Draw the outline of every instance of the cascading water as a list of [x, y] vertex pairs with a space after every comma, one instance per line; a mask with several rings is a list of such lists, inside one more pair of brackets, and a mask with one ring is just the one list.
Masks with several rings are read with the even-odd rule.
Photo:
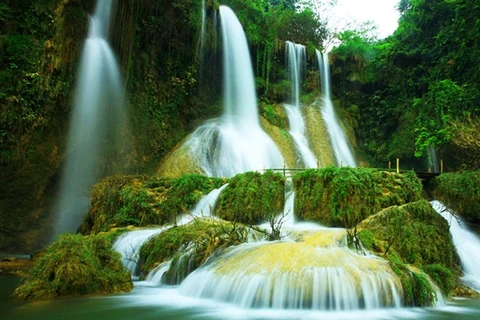
[[243, 172], [261, 170], [265, 168], [281, 168], [283, 164], [283, 157], [272, 139], [262, 130], [259, 120], [253, 72], [246, 38], [242, 27], [233, 11], [225, 6], [220, 6], [220, 15], [222, 28], [223, 50], [223, 71], [224, 112], [221, 118], [208, 121], [196, 130], [185, 144], [193, 160], [205, 175], [209, 176], [230, 177]]
[[[231, 247], [215, 255], [202, 266], [188, 275], [181, 283], [175, 293], [191, 298], [206, 299], [228, 304], [243, 309], [340, 311], [364, 310], [377, 310], [383, 308], [398, 308], [402, 306], [403, 288], [400, 279], [391, 268], [388, 261], [374, 256], [361, 255], [348, 248], [346, 238], [347, 233], [345, 229], [333, 229], [311, 224], [306, 224], [299, 228], [292, 218], [285, 222], [286, 235], [282, 241], [269, 242], [254, 240], [239, 246]], [[151, 237], [169, 228], [165, 227], [161, 229], [132, 231], [121, 236], [113, 247], [122, 253], [124, 262], [133, 273], [136, 268], [135, 254], [140, 252], [141, 245]], [[225, 185], [203, 198], [192, 212], [192, 216], [203, 215], [205, 208], [213, 207]], [[168, 260], [151, 271], [147, 278], [149, 286], [162, 283], [163, 276], [174, 264]], [[186, 247], [178, 256], [190, 258], [190, 247]], [[293, 210], [292, 201], [286, 200], [285, 211]], [[286, 193], [293, 196], [291, 188], [287, 185]]]
[[244, 308], [336, 310], [378, 309], [384, 307], [401, 307], [403, 291], [400, 279], [392, 270], [386, 260], [359, 255], [345, 246], [346, 230], [334, 230], [303, 233], [300, 241], [264, 242], [242, 245], [235, 248], [189, 275], [180, 286], [179, 291], [185, 295], [222, 301]]
[[431, 202], [432, 207], [443, 217], [450, 223], [450, 232], [458, 254], [459, 255], [464, 275], [462, 279], [467, 285], [480, 292], [480, 257], [478, 253], [480, 252], [480, 238], [467, 228], [464, 221], [460, 218], [453, 215], [440, 201], [435, 200]]
[[306, 60], [306, 51], [304, 46], [288, 41], [286, 43], [286, 53], [288, 60], [288, 64], [289, 76], [291, 84], [291, 92], [288, 103], [284, 105], [289, 121], [289, 131], [296, 145], [299, 155], [297, 162], [297, 167], [315, 168], [317, 165], [317, 160], [314, 154], [309, 147], [308, 140], [305, 135], [305, 122], [301, 112], [300, 97], [301, 90], [302, 66]]
[[352, 167], [356, 167], [356, 163], [345, 134], [338, 122], [331, 98], [330, 79], [330, 75], [328, 55], [325, 53], [321, 53], [317, 49], [316, 52], [320, 70], [322, 84], [323, 100], [323, 104], [321, 111], [324, 120], [327, 127], [335, 157], [338, 165], [344, 165]]
[[182, 225], [190, 222], [193, 218], [198, 217], [206, 217], [215, 218], [213, 215], [213, 210], [215, 207], [217, 201], [220, 194], [228, 185], [227, 183], [221, 187], [213, 190], [199, 201], [198, 203], [191, 212], [191, 213], [186, 215], [182, 217], [177, 221], [177, 225]]
[[122, 234], [114, 243], [113, 248], [117, 251], [122, 255], [122, 262], [126, 268], [130, 271], [133, 279], [138, 279], [137, 268], [141, 246], [152, 237], [167, 229], [165, 228], [146, 229], [133, 231]]
[[[154, 236], [174, 226], [172, 225], [165, 226], [153, 229], [144, 229], [127, 232], [121, 235], [114, 243], [113, 248], [122, 254], [122, 262], [131, 273], [134, 279], [138, 279], [137, 268], [137, 264], [141, 247], [144, 243]], [[216, 203], [221, 192], [229, 185], [227, 183], [221, 187], [213, 190], [210, 193], [203, 197], [191, 212], [191, 213], [182, 217], [176, 222], [176, 226], [184, 225], [199, 217], [212, 217], [212, 212], [215, 207]], [[155, 271], [149, 278], [154, 278], [158, 270]]]
[[56, 217], [55, 236], [61, 233], [76, 231], [88, 209], [90, 188], [99, 177], [101, 156], [107, 152], [102, 145], [107, 140], [110, 149], [120, 150], [122, 142], [121, 133], [125, 126], [124, 101], [121, 78], [117, 62], [107, 41], [108, 30], [111, 12], [112, 0], [98, 1], [94, 15], [90, 18], [89, 33], [83, 50], [70, 125], [67, 153], [62, 174], [57, 202], [55, 207]]

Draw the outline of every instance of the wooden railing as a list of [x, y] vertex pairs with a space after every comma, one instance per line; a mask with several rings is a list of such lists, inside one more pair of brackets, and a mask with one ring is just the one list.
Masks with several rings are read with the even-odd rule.
[[[271, 171], [278, 172], [282, 173], [284, 177], [289, 177], [293, 176], [296, 172], [301, 172], [308, 169], [313, 169], [311, 168], [288, 168], [284, 163], [284, 167], [279, 169], [275, 168], [266, 169], [265, 167], [262, 172]], [[430, 167], [427, 172], [414, 171], [413, 167], [411, 171], [413, 171], [416, 173], [418, 177], [422, 179], [426, 179], [437, 176], [444, 172], [444, 167], [443, 158], [440, 161], [440, 172], [432, 172]], [[381, 171], [386, 171], [395, 172], [399, 174], [403, 171], [407, 170], [400, 170], [400, 159], [396, 157], [396, 165], [393, 169], [390, 161], [388, 164], [388, 168], [373, 168]], [[318, 164], [317, 167], [318, 169]]]

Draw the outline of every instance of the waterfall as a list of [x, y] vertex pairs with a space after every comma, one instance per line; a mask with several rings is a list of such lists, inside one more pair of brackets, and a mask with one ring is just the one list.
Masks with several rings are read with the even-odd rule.
[[288, 103], [295, 106], [300, 107], [300, 98], [303, 72], [306, 61], [306, 50], [304, 45], [296, 44], [290, 41], [286, 41], [286, 53], [288, 64], [288, 71], [291, 84], [291, 92]]
[[200, 40], [200, 45], [199, 50], [200, 54], [200, 58], [201, 60], [204, 52], [204, 49], [206, 33], [206, 5], [205, 0], [202, 0], [202, 13], [201, 28], [199, 42]]
[[440, 167], [439, 162], [436, 151], [434, 147], [430, 147], [427, 149], [427, 153], [428, 167], [429, 171], [431, 171], [435, 173], [440, 173]]
[[[113, 246], [116, 251], [120, 252], [124, 266], [131, 272], [133, 279], [138, 280], [139, 276], [137, 273], [137, 265], [141, 246], [154, 236], [172, 227], [174, 225], [168, 225], [162, 227], [151, 229], [141, 229], [127, 232], [118, 237]], [[199, 201], [190, 214], [184, 216], [179, 219], [176, 224], [178, 226], [184, 225], [199, 217], [212, 217], [213, 210], [221, 193], [228, 185], [227, 183], [219, 188], [213, 190]], [[159, 272], [164, 273], [170, 266], [169, 262], [165, 264], [162, 264], [150, 273], [147, 278], [151, 281], [160, 281], [161, 276], [155, 274]]]
[[288, 103], [284, 105], [289, 121], [289, 132], [295, 143], [298, 153], [297, 167], [313, 168], [317, 167], [317, 160], [314, 154], [309, 147], [308, 140], [305, 135], [305, 122], [301, 112], [300, 97], [301, 89], [302, 67], [306, 61], [306, 51], [304, 46], [288, 41], [286, 43], [286, 53], [288, 65], [288, 71], [291, 84], [291, 92]]
[[113, 246], [113, 248], [121, 254], [122, 258], [122, 262], [125, 267], [130, 271], [133, 279], [138, 279], [137, 268], [141, 246], [147, 241], [154, 236], [167, 229], [166, 227], [162, 227], [164, 228], [146, 229], [127, 232], [118, 237]]
[[208, 121], [197, 129], [186, 142], [186, 146], [192, 159], [205, 175], [209, 176], [230, 177], [243, 172], [261, 170], [265, 168], [283, 168], [283, 158], [279, 150], [273, 141], [261, 128], [259, 119], [253, 72], [246, 38], [242, 26], [232, 10], [225, 6], [220, 6], [220, 14], [223, 44], [223, 78], [224, 112], [221, 118]]
[[184, 216], [177, 220], [177, 225], [181, 225], [189, 223], [195, 217], [203, 217], [216, 218], [213, 216], [213, 212], [220, 194], [229, 184], [225, 184], [221, 187], [213, 190], [208, 194], [201, 199], [194, 208], [191, 213]]
[[122, 142], [121, 135], [125, 122], [125, 104], [120, 73], [115, 57], [107, 41], [108, 30], [111, 12], [112, 0], [98, 1], [94, 15], [90, 18], [89, 33], [83, 50], [75, 92], [73, 109], [67, 143], [67, 152], [55, 207], [56, 217], [55, 236], [64, 232], [75, 232], [88, 210], [89, 204], [90, 188], [97, 181], [103, 169], [100, 163], [108, 151], [104, 148], [105, 140], [113, 151], [120, 151]]
[[[303, 235], [303, 241], [296, 242], [290, 241], [246, 244], [236, 247], [190, 274], [179, 287], [180, 292], [186, 295], [201, 298], [212, 299], [232, 304], [241, 308], [270, 309], [304, 309], [338, 311], [365, 309], [371, 310], [386, 307], [401, 307], [403, 291], [400, 279], [391, 269], [387, 260], [359, 255], [346, 247], [346, 241], [336, 241], [345, 237], [345, 229], [330, 233], [316, 232]], [[321, 243], [327, 243], [327, 247], [323, 247]]]
[[480, 292], [480, 257], [478, 253], [480, 252], [480, 238], [466, 227], [464, 221], [457, 216], [455, 216], [439, 201], [435, 200], [431, 202], [432, 207], [443, 217], [450, 223], [450, 232], [458, 254], [460, 258], [464, 275], [462, 279], [467, 285]]
[[328, 55], [325, 53], [321, 53], [317, 49], [316, 52], [320, 70], [322, 84], [323, 100], [323, 107], [320, 109], [327, 128], [331, 141], [331, 143], [335, 156], [338, 165], [344, 165], [352, 167], [356, 167], [356, 163], [348, 142], [346, 136], [337, 119], [331, 98], [330, 79], [330, 75]]

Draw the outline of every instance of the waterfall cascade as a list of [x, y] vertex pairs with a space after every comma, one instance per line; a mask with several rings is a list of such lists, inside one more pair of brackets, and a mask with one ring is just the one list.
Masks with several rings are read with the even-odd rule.
[[306, 51], [304, 46], [288, 41], [286, 43], [286, 50], [288, 61], [289, 76], [291, 84], [291, 92], [288, 103], [284, 105], [289, 121], [289, 131], [295, 143], [298, 152], [297, 167], [313, 168], [317, 167], [317, 160], [314, 154], [310, 149], [308, 140], [305, 134], [305, 123], [302, 112], [300, 101], [302, 71], [306, 61]]
[[356, 167], [356, 162], [353, 155], [346, 136], [337, 119], [331, 98], [330, 79], [330, 70], [328, 58], [328, 55], [317, 50], [316, 52], [320, 70], [322, 84], [323, 100], [323, 105], [321, 109], [322, 115], [328, 130], [336, 160], [338, 165], [344, 165], [352, 167]]
[[[362, 310], [376, 310], [384, 308], [398, 308], [402, 306], [403, 289], [400, 279], [390, 267], [388, 261], [371, 255], [367, 256], [359, 254], [347, 247], [346, 229], [327, 228], [309, 223], [299, 226], [295, 222], [292, 203], [293, 193], [288, 183], [285, 191], [288, 196], [285, 205], [285, 210], [293, 217], [286, 220], [285, 226], [286, 232], [282, 241], [269, 242], [254, 240], [225, 250], [216, 254], [198, 269], [189, 274], [181, 283], [176, 292], [183, 296], [202, 300], [206, 299], [229, 304], [243, 309], [343, 311]], [[164, 230], [164, 229], [132, 231], [121, 236], [115, 244], [115, 249], [122, 252], [125, 264], [132, 270], [136, 269], [134, 254], [140, 252], [141, 245], [152, 236]], [[192, 218], [203, 214], [203, 208], [213, 208], [224, 186], [203, 197], [192, 213]], [[167, 261], [154, 268], [147, 277], [147, 281], [155, 286], [161, 283], [163, 274], [172, 266], [171, 261]]]
[[[375, 309], [386, 307], [401, 307], [403, 291], [400, 280], [391, 269], [386, 260], [358, 255], [347, 248], [342, 240], [345, 235], [345, 230], [332, 233], [314, 232], [303, 236], [302, 241], [298, 242], [289, 241], [270, 243], [256, 243], [239, 246], [207, 265], [193, 272], [180, 286], [180, 292], [186, 295], [217, 300], [233, 304], [240, 307], [247, 308], [339, 310]], [[323, 247], [323, 243], [327, 243], [328, 247]]]
[[434, 209], [448, 221], [450, 225], [450, 230], [458, 255], [459, 255], [464, 275], [462, 279], [467, 285], [480, 292], [480, 257], [478, 253], [480, 252], [480, 238], [472, 232], [465, 226], [465, 222], [460, 218], [452, 214], [440, 201], [435, 200], [431, 202]]
[[220, 14], [222, 30], [224, 66], [223, 78], [224, 106], [224, 112], [221, 118], [208, 121], [195, 131], [186, 143], [189, 153], [202, 172], [209, 176], [230, 177], [241, 172], [261, 170], [265, 168], [281, 168], [283, 164], [283, 157], [274, 142], [261, 128], [259, 119], [253, 73], [247, 41], [242, 26], [232, 10], [225, 6], [220, 6]]
[[75, 93], [73, 110], [70, 123], [67, 152], [62, 174], [57, 202], [55, 208], [57, 221], [55, 229], [55, 235], [65, 232], [75, 232], [88, 210], [90, 186], [99, 178], [100, 167], [99, 163], [106, 152], [102, 145], [106, 140], [113, 151], [119, 151], [122, 147], [121, 132], [124, 128], [125, 122], [123, 89], [119, 69], [115, 58], [107, 40], [112, 4], [112, 0], [98, 1], [94, 15], [90, 18], [89, 33], [84, 46]]

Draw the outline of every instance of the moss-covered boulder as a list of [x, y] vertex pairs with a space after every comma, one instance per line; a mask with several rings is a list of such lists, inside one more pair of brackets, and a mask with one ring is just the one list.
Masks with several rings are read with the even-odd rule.
[[437, 177], [434, 182], [433, 195], [436, 199], [440, 200], [448, 207], [454, 210], [467, 220], [480, 225], [480, 171], [463, 171], [465, 172], [449, 173], [445, 173]]
[[45, 249], [36, 260], [24, 283], [14, 291], [14, 297], [20, 300], [37, 299], [47, 299], [62, 296], [125, 292], [132, 290], [133, 285], [130, 274], [121, 263], [120, 254], [112, 249], [112, 243], [110, 235], [83, 236], [79, 235], [65, 234]]
[[226, 220], [239, 222], [252, 225], [268, 220], [272, 217], [275, 217], [283, 211], [285, 194], [285, 177], [272, 171], [268, 171], [263, 174], [256, 172], [249, 172], [237, 175], [229, 179], [227, 187], [223, 190], [221, 194], [214, 213], [219, 217]]
[[176, 179], [139, 176], [118, 175], [106, 178], [92, 188], [91, 205], [88, 215], [79, 230], [84, 234], [96, 233], [108, 230], [113, 227], [119, 227], [131, 225], [136, 226], [143, 226], [153, 224], [161, 225], [173, 221], [177, 215], [188, 211], [206, 194], [225, 183], [225, 179], [211, 178], [199, 175], [187, 175]]
[[[458, 258], [449, 230], [449, 224], [431, 206], [427, 200], [421, 200], [416, 202], [406, 204], [402, 206], [392, 206], [362, 221], [356, 228], [356, 234], [365, 248], [390, 260], [396, 271], [408, 278], [404, 283], [412, 283], [412, 276], [419, 287], [423, 280], [412, 274], [412, 266], [422, 270], [428, 274], [433, 281], [437, 284], [444, 294], [449, 295], [456, 286], [460, 268]], [[424, 301], [427, 293], [422, 293], [413, 285], [404, 284], [407, 304], [418, 305], [418, 301]], [[423, 294], [423, 298], [418, 295]]]
[[295, 214], [301, 220], [313, 221], [327, 226], [344, 227], [348, 228], [352, 227], [362, 220], [384, 208], [394, 205], [400, 205], [421, 199], [422, 195], [422, 184], [413, 172], [407, 172], [400, 174], [368, 168], [332, 167], [321, 169], [309, 169], [297, 174], [293, 177], [295, 193]]
[[157, 266], [172, 259], [171, 266], [164, 276], [163, 281], [168, 284], [179, 284], [186, 276], [204, 263], [213, 254], [218, 250], [242, 243], [247, 241], [249, 237], [255, 233], [249, 228], [241, 224], [223, 221], [208, 219], [197, 219], [185, 225], [173, 227], [163, 232], [152, 238], [142, 246], [138, 265], [141, 274], [146, 275]]

